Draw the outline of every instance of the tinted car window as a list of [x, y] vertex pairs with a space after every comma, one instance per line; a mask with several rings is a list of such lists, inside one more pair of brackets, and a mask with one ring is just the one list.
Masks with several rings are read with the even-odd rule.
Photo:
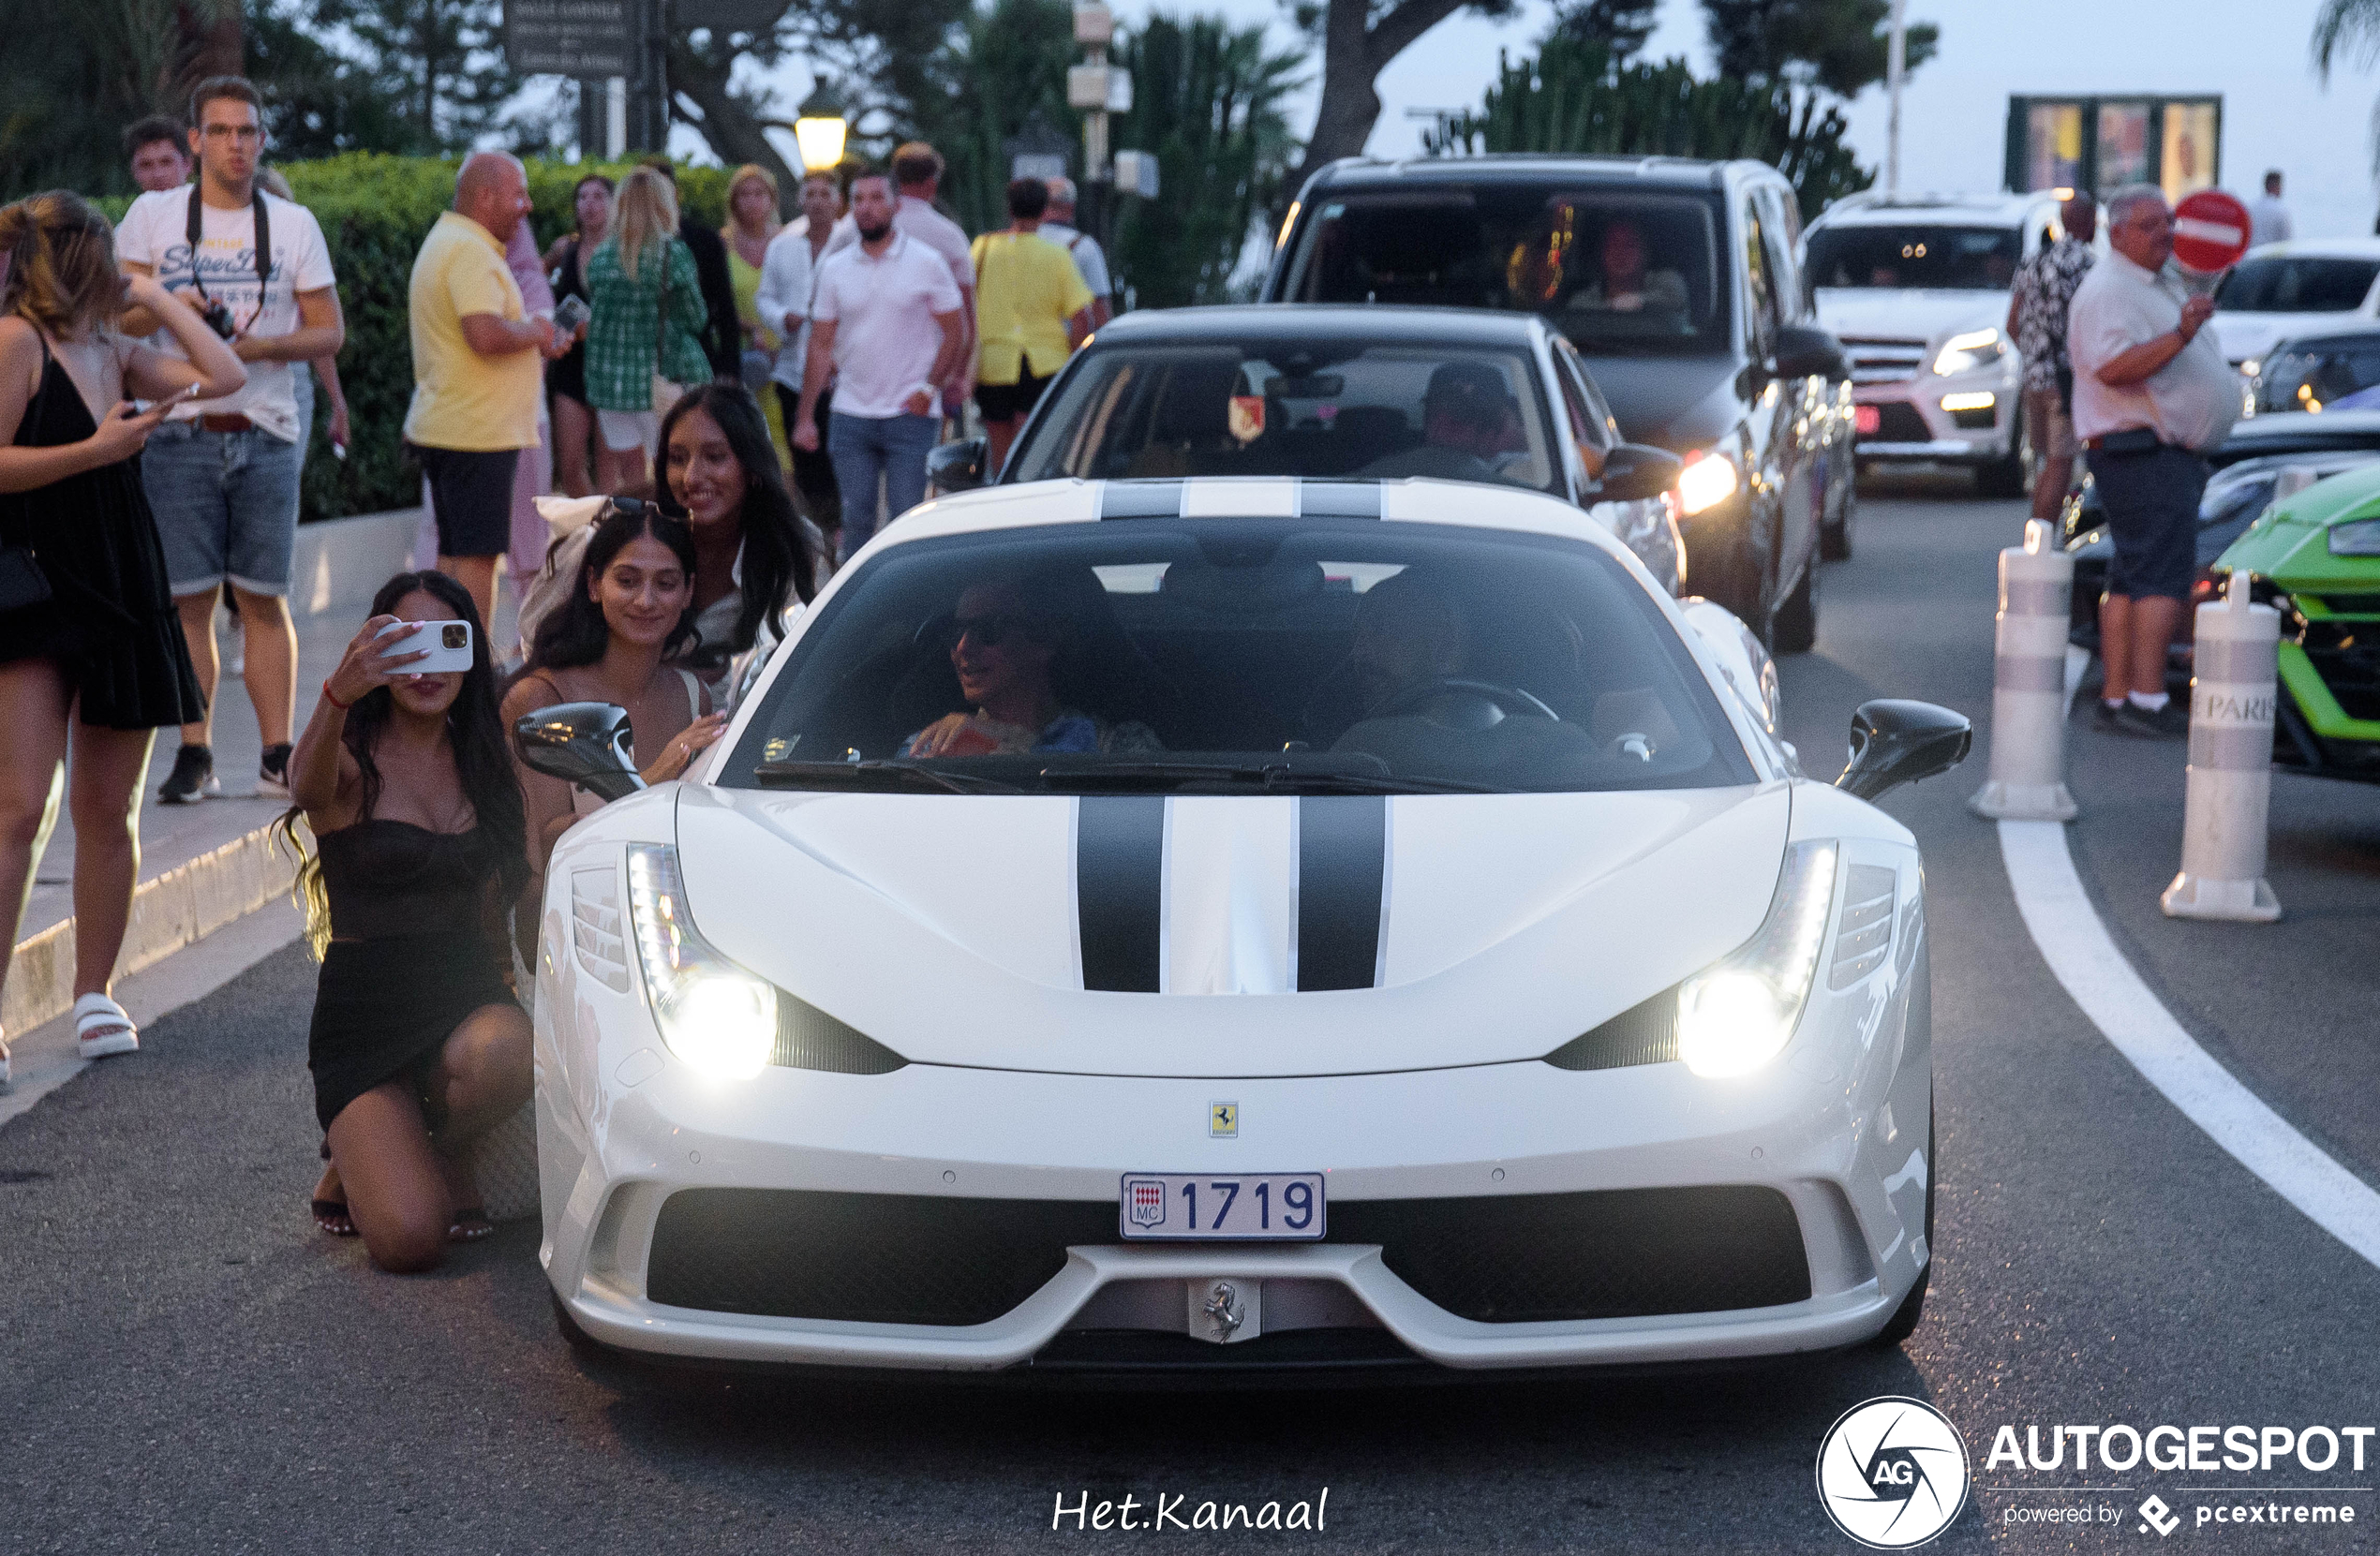
[[2277, 351], [2266, 360], [2257, 380], [2256, 406], [2261, 411], [2315, 411], [2324, 409], [2380, 408], [2380, 337], [2351, 343], [2317, 345]]
[[1727, 287], [1721, 278], [1718, 206], [1705, 197], [1591, 189], [1549, 193], [1542, 188], [1480, 186], [1473, 189], [1329, 197], [1303, 225], [1283, 301], [1435, 304], [1540, 312], [1585, 351], [1712, 353], [1727, 348]]
[[1822, 228], [1809, 234], [1807, 265], [1815, 287], [2003, 290], [2010, 288], [2021, 259], [2022, 234], [2018, 229], [1995, 227], [1847, 225]]
[[1015, 480], [1288, 475], [1379, 479], [1423, 476], [1554, 490], [1559, 476], [1540, 376], [1531, 358], [1516, 350], [1406, 345], [1391, 347], [1324, 341], [1203, 346], [1099, 346], [1075, 369], [1010, 461]]
[[[917, 786], [919, 767], [954, 784], [1064, 793], [1127, 789], [1251, 791], [1274, 765], [1273, 789], [1563, 791], [1717, 786], [1750, 781], [1750, 766], [1703, 678], [1642, 587], [1599, 548], [1557, 538], [1373, 520], [1128, 519], [1009, 529], [894, 545], [836, 591], [772, 685], [725, 772], [730, 786]], [[985, 717], [999, 699], [1033, 711], [1003, 721]], [[872, 758], [911, 763], [910, 769], [863, 767]]]
[[2380, 272], [2380, 260], [2337, 258], [2268, 258], [2247, 259], [2231, 270], [2214, 294], [2219, 310], [2244, 312], [2348, 312], [2359, 308]]

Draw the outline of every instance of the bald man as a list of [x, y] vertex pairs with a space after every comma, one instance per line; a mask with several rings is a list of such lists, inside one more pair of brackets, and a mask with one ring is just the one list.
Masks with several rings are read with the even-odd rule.
[[550, 319], [528, 317], [505, 248], [529, 208], [525, 171], [515, 157], [483, 151], [469, 157], [458, 171], [453, 210], [440, 215], [417, 256], [409, 289], [410, 339], [416, 386], [404, 426], [404, 440], [424, 471], [439, 535], [439, 568], [466, 585], [478, 606], [483, 627], [494, 618], [496, 559], [510, 548], [512, 491], [520, 450], [539, 447], [538, 408], [543, 392], [543, 361], [567, 349], [573, 337], [558, 338]]

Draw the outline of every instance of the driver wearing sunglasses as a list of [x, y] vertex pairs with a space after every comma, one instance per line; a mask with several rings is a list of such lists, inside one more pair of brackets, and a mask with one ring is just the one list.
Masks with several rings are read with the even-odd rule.
[[911, 758], [1034, 753], [1149, 752], [1162, 748], [1152, 730], [1138, 721], [1110, 722], [1068, 705], [1057, 689], [1064, 682], [1073, 636], [1063, 615], [1036, 610], [1021, 585], [1013, 580], [973, 585], [961, 594], [942, 636], [961, 693], [974, 711], [948, 713], [907, 739], [903, 754]]

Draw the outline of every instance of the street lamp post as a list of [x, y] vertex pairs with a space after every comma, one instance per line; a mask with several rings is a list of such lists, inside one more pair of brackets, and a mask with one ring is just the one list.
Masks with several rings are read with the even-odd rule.
[[1906, 0], [1892, 0], [1887, 64], [1888, 111], [1888, 142], [1885, 183], [1886, 199], [1896, 198], [1899, 192], [1902, 89], [1906, 64]]
[[[1111, 207], [1108, 128], [1108, 114], [1117, 95], [1107, 55], [1114, 30], [1113, 12], [1102, 0], [1089, 0], [1073, 7], [1074, 39], [1087, 50], [1085, 64], [1068, 69], [1068, 105], [1083, 111], [1085, 162], [1078, 215], [1082, 229], [1104, 246], [1112, 240], [1107, 227]], [[1123, 78], [1128, 105], [1129, 76]]]

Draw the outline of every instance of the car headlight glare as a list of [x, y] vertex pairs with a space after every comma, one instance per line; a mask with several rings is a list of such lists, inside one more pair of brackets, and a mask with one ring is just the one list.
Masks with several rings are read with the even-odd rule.
[[1688, 517], [1703, 512], [1734, 496], [1741, 482], [1733, 462], [1724, 454], [1697, 451], [1688, 453], [1678, 478], [1677, 486], [1680, 509]]
[[1971, 371], [1998, 361], [2002, 354], [2003, 345], [2001, 331], [1994, 326], [1952, 336], [1943, 344], [1931, 369], [1936, 376], [1950, 376]]
[[2380, 517], [2339, 525], [2330, 528], [2328, 538], [2328, 548], [2331, 555], [2344, 556], [2380, 556]]
[[1831, 841], [1796, 843], [1788, 849], [1775, 896], [1764, 922], [1750, 941], [1721, 962], [1685, 982], [1679, 989], [1678, 1026], [1679, 1057], [1698, 1076], [1721, 1077], [1748, 1074], [1772, 1060], [1791, 1041], [1808, 996], [1825, 937], [1837, 866], [1838, 847]]
[[719, 1079], [747, 1079], [762, 1072], [774, 1050], [778, 1022], [775, 986], [736, 966], [700, 937], [689, 914], [676, 851], [669, 845], [633, 844], [629, 851], [630, 916], [648, 999], [664, 1041], [678, 1058], [701, 1073]]

